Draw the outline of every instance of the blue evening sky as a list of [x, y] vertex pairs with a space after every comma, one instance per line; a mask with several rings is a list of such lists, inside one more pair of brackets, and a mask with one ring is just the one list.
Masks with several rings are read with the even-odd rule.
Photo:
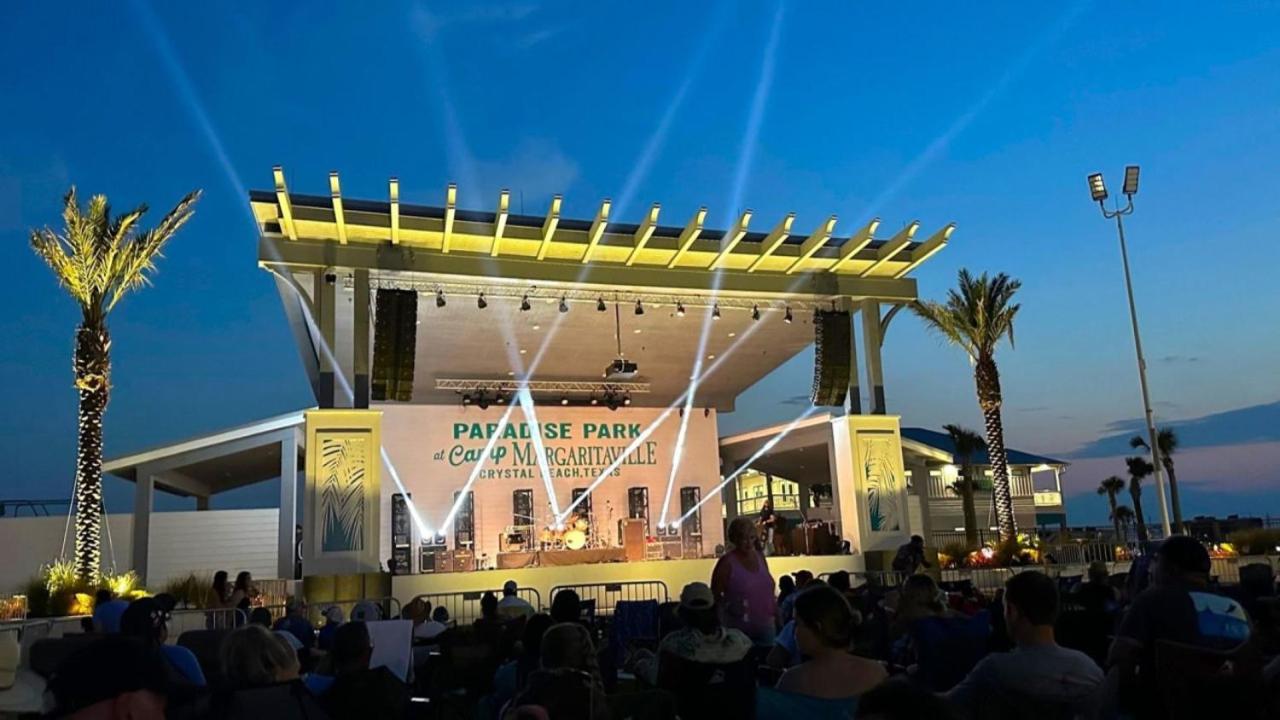
[[[110, 195], [118, 209], [146, 200], [158, 215], [192, 187], [207, 191], [194, 220], [172, 245], [152, 288], [128, 300], [113, 318], [115, 389], [108, 417], [108, 456], [306, 406], [311, 399], [272, 282], [255, 267], [256, 241], [244, 190], [269, 186], [271, 165], [284, 164], [294, 191], [325, 192], [327, 171], [338, 169], [348, 197], [383, 197], [388, 175], [399, 175], [405, 200], [436, 205], [452, 180], [465, 207], [490, 206], [500, 187], [510, 187], [532, 213], [563, 192], [567, 213], [588, 217], [603, 196], [615, 198], [615, 217], [633, 222], [650, 202], [660, 201], [666, 218], [683, 218], [704, 203], [718, 226], [737, 208], [752, 207], [765, 226], [792, 210], [804, 232], [834, 211], [844, 232], [878, 215], [887, 231], [918, 218], [926, 231], [956, 221], [952, 244], [916, 273], [924, 297], [940, 297], [960, 267], [1008, 272], [1024, 281], [1016, 350], [1002, 352], [1008, 442], [1019, 448], [1073, 458], [1067, 482], [1077, 520], [1105, 519], [1092, 490], [1100, 477], [1117, 472], [1140, 407], [1114, 232], [1086, 197], [1085, 174], [1102, 169], [1115, 189], [1126, 162], [1144, 167], [1137, 212], [1127, 224], [1157, 414], [1184, 429], [1183, 477], [1191, 512], [1280, 513], [1280, 289], [1280, 196], [1280, 4], [1273, 2], [908, 4], [892, 9], [833, 2], [596, 2], [197, 4], [132, 1], [71, 6], [26, 2], [8, 9], [0, 41], [0, 260], [9, 271], [0, 285], [1, 456], [8, 458], [1, 497], [66, 497], [72, 484], [75, 417], [70, 355], [76, 312], [26, 245], [29, 227], [57, 222], [60, 196], [69, 184]], [[885, 343], [888, 403], [907, 425], [980, 424], [966, 360], [905, 316], [895, 320]], [[805, 353], [746, 394], [722, 431], [784, 421], [799, 410], [789, 399], [808, 391], [810, 354]], [[122, 487], [107, 496], [112, 511], [129, 509]]]

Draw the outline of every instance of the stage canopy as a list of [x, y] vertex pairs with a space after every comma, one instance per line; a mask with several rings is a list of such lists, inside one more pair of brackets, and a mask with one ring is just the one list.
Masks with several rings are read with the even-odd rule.
[[[612, 203], [605, 199], [590, 218], [562, 217], [559, 195], [541, 215], [511, 213], [511, 193], [503, 191], [487, 211], [460, 208], [459, 189], [450, 184], [437, 206], [401, 203], [399, 181], [391, 178], [383, 201], [344, 198], [337, 173], [330, 173], [328, 196], [291, 193], [278, 166], [273, 190], [250, 192], [251, 207], [260, 229], [259, 263], [274, 274], [320, 405], [359, 405], [367, 390], [375, 298], [381, 288], [418, 292], [411, 402], [458, 403], [469, 388], [513, 383], [531, 367], [531, 387], [538, 402], [595, 398], [605, 367], [620, 354], [640, 367], [625, 389], [635, 405], [665, 407], [685, 391], [698, 363], [706, 367], [723, 360], [699, 385], [696, 406], [731, 411], [737, 395], [814, 341], [813, 310], [839, 307], [855, 313], [874, 309], [881, 330], [880, 306], [899, 307], [918, 297], [910, 272], [946, 245], [954, 226], [947, 224], [917, 239], [920, 222], [894, 223], [895, 229], [881, 234], [879, 219], [859, 219], [842, 231], [834, 214], [802, 228], [793, 214], [765, 219], [745, 210], [727, 230], [704, 227], [706, 208], [672, 221], [655, 202], [636, 222], [611, 216]], [[879, 363], [878, 336], [867, 363]]]

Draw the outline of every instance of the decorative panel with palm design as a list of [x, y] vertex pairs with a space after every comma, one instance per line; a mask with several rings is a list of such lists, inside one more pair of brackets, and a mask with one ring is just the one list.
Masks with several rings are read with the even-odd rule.
[[359, 552], [364, 550], [365, 534], [365, 485], [368, 459], [370, 455], [368, 447], [369, 437], [366, 433], [333, 432], [320, 435], [320, 473], [317, 479], [317, 506], [316, 521], [320, 523], [319, 530], [321, 551], [325, 553]]

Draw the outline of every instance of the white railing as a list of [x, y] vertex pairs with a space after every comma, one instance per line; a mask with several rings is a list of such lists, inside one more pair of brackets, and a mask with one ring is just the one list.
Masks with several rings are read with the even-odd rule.
[[1056, 507], [1063, 505], [1061, 492], [1055, 491], [1036, 491], [1034, 494], [1034, 505], [1037, 507]]

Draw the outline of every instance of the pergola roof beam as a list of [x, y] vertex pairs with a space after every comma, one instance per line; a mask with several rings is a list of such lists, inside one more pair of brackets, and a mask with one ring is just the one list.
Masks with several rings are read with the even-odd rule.
[[868, 277], [876, 270], [895, 257], [909, 245], [920, 225], [919, 221], [912, 221], [878, 249], [876, 260], [861, 273], [861, 277]]
[[901, 278], [917, 267], [938, 251], [945, 247], [955, 228], [955, 223], [950, 223], [912, 250], [911, 259], [905, 266], [892, 276], [896, 279]]
[[602, 202], [593, 222], [588, 232], [587, 245], [581, 260], [582, 264], [590, 261], [592, 255], [607, 227], [611, 203], [611, 199], [605, 198]]
[[400, 218], [399, 195], [399, 182], [397, 177], [390, 177], [389, 183], [390, 225], [390, 237], [392, 244], [399, 244]]
[[446, 253], [450, 252], [453, 229], [457, 205], [457, 185], [451, 182], [446, 189], [446, 198], [442, 236], [442, 252]]
[[724, 262], [746, 234], [753, 211], [749, 209], [741, 214], [730, 230], [726, 232], [721, 242], [721, 247], [718, 255], [714, 258], [709, 266], [710, 269], [716, 269], [722, 266]]
[[795, 213], [788, 213], [771, 231], [762, 242], [759, 255], [747, 268], [747, 272], [754, 272], [764, 261], [768, 259], [777, 248], [788, 239], [795, 217]]
[[660, 203], [654, 203], [649, 212], [635, 233], [633, 239], [633, 248], [626, 261], [626, 265], [632, 265], [637, 257], [646, 246], [656, 229], [660, 208]]
[[494, 223], [494, 236], [490, 252], [491, 257], [499, 255], [502, 241], [509, 214], [510, 194], [509, 190], [503, 189], [500, 193]]
[[272, 168], [276, 196], [280, 211], [280, 226], [283, 234], [291, 240], [297, 240], [297, 235], [293, 220], [292, 207], [285, 180], [282, 166], [277, 165]]
[[854, 257], [871, 243], [880, 222], [880, 218], [874, 218], [841, 245], [837, 259], [828, 270], [833, 273], [838, 272], [844, 264]]
[[667, 268], [673, 268], [688, 251], [701, 234], [708, 209], [704, 206], [698, 209], [683, 230], [678, 238], [677, 249], [667, 264]]
[[541, 235], [541, 239], [536, 258], [542, 261], [546, 256], [552, 242], [553, 237], [559, 222], [562, 202], [562, 196], [557, 194], [552, 198], [549, 210], [542, 227]]
[[331, 202], [335, 218], [335, 223], [338, 237], [340, 244], [347, 244], [347, 236], [345, 218], [341, 193], [339, 174], [335, 170], [329, 173], [329, 181], [331, 197]]

